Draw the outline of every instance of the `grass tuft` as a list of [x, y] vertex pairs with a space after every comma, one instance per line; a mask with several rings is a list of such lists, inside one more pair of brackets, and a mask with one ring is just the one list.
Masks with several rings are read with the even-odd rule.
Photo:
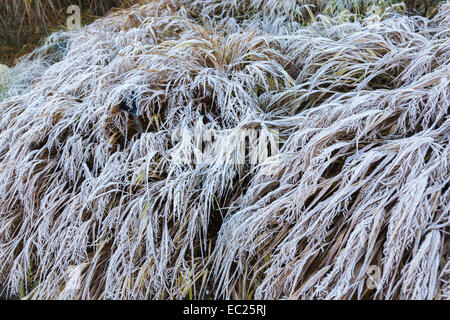
[[[376, 1], [310, 1], [160, 0], [114, 12], [79, 30], [53, 33], [43, 44], [13, 67], [0, 106], [0, 284], [28, 299], [448, 299], [450, 266], [448, 251], [449, 206], [450, 68], [450, 2], [443, 2], [429, 17], [408, 14], [408, 6], [380, 4]], [[254, 128], [270, 141], [271, 151], [280, 148], [276, 156], [241, 133]], [[366, 285], [370, 270], [379, 270], [376, 288]], [[208, 144], [202, 145], [197, 132], [213, 134]], [[252, 149], [261, 157], [260, 162], [249, 161]], [[136, 106], [138, 115], [125, 112], [126, 107]]]

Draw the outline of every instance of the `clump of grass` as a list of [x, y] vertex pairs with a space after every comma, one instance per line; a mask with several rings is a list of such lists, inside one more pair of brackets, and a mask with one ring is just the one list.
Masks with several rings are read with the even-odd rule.
[[[387, 7], [374, 22], [355, 12], [327, 14], [320, 2], [286, 1], [283, 6], [268, 6], [264, 1], [190, 1], [162, 0], [112, 13], [80, 30], [54, 34], [45, 45], [20, 62], [20, 66], [37, 66], [35, 76], [19, 75], [0, 106], [0, 283], [30, 299], [247, 299], [251, 297], [262, 299], [445, 299], [449, 297], [448, 273], [449, 181], [449, 102], [450, 2], [443, 3], [433, 18], [409, 16]], [[245, 138], [240, 132], [255, 127], [274, 144], [280, 137], [279, 156], [265, 155], [260, 163], [223, 160], [248, 158]], [[381, 270], [376, 290], [366, 286], [367, 271], [374, 266]], [[137, 121], [120, 109], [122, 101], [133, 102], [139, 110]], [[196, 132], [219, 132], [204, 149]], [[304, 18], [292, 15], [293, 10], [305, 14]], [[190, 155], [186, 161], [176, 155]]]

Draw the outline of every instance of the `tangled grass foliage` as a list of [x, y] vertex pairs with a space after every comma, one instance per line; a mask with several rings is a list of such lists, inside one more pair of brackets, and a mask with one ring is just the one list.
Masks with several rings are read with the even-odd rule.
[[[450, 2], [444, 2], [434, 17], [409, 16], [398, 11], [398, 6], [378, 8], [379, 15], [361, 15], [359, 11], [377, 1], [308, 1], [162, 0], [114, 13], [78, 31], [55, 34], [40, 48], [12, 70], [18, 72], [0, 104], [0, 283], [30, 299], [211, 299], [446, 299], [450, 298], [448, 236], [449, 229], [450, 89]], [[242, 131], [256, 128], [280, 153], [270, 155], [265, 148], [256, 149], [261, 161], [241, 163], [235, 159], [249, 159]], [[141, 134], [130, 116], [118, 107], [123, 100], [134, 102], [140, 111], [138, 120], [145, 130]], [[367, 272], [373, 265], [381, 269], [376, 289], [367, 286]], [[195, 132], [217, 132], [205, 149]], [[174, 154], [188, 154], [191, 161], [176, 161]], [[206, 156], [210, 161], [194, 161]]]
[[79, 0], [76, 2], [65, 0], [0, 0], [0, 46], [13, 45], [19, 48], [38, 40], [51, 29], [65, 24], [66, 17], [65, 13], [67, 8], [71, 5], [76, 4], [80, 6], [87, 15], [105, 15], [111, 8], [129, 5], [136, 3], [140, 0], [92, 0], [94, 1]]
[[82, 24], [88, 23], [97, 17], [106, 15], [110, 9], [128, 7], [133, 4], [145, 2], [147, 0], [36, 0], [0, 0], [0, 62], [10, 66], [16, 64], [16, 60], [22, 56], [31, 52], [38, 47], [42, 45], [42, 40], [56, 30], [68, 27], [67, 22], [67, 10], [71, 5], [75, 5], [79, 6], [81, 15], [80, 20]]

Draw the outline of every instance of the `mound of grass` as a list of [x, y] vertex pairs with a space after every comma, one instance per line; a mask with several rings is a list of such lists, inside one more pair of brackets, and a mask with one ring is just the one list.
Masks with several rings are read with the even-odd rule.
[[[379, 4], [375, 1], [161, 0], [113, 13], [77, 31], [58, 33], [19, 64], [24, 68], [35, 69], [35, 75], [20, 73], [0, 106], [0, 283], [28, 299], [286, 299], [449, 299], [450, 262], [448, 252], [449, 211], [450, 63], [450, 2], [445, 2], [429, 17], [409, 15], [404, 6]], [[366, 285], [370, 270], [377, 270], [376, 286]]]

